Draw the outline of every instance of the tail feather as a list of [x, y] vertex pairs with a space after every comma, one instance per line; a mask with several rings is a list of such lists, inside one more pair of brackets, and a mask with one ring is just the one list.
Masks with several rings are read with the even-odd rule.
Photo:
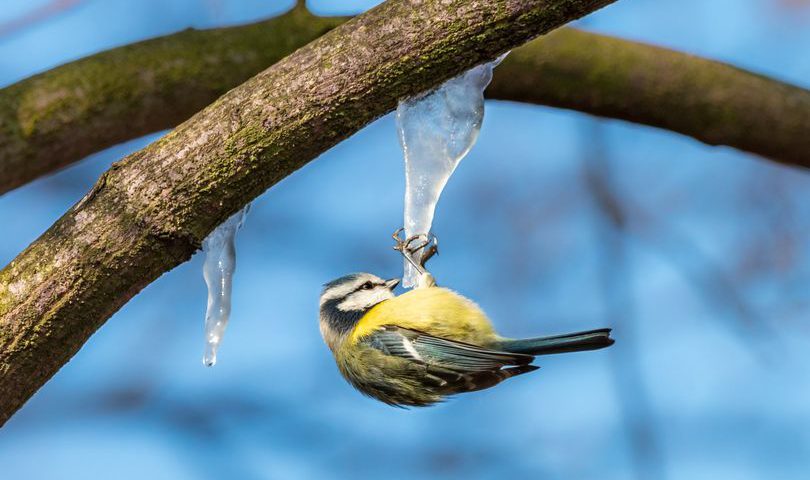
[[601, 349], [611, 345], [615, 342], [610, 336], [611, 328], [600, 329], [561, 335], [512, 340], [504, 340], [499, 343], [498, 348], [507, 352], [534, 355], [542, 355]]

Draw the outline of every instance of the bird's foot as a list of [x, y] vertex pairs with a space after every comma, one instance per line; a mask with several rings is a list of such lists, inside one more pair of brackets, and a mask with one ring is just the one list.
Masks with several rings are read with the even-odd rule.
[[394, 249], [398, 251], [421, 273], [426, 273], [425, 263], [438, 253], [438, 238], [432, 233], [423, 233], [404, 238], [404, 228], [400, 228], [393, 233], [392, 237], [395, 241]]

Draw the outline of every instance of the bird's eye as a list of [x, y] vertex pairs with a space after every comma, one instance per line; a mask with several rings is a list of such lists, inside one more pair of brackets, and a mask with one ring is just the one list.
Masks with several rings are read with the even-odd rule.
[[361, 289], [365, 290], [369, 290], [373, 288], [373, 286], [372, 282], [368, 281], [361, 285]]

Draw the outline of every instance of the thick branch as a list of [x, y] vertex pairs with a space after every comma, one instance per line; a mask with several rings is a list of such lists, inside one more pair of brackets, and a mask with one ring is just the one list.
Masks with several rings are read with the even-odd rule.
[[[252, 25], [205, 31], [188, 31], [104, 52], [66, 65], [0, 90], [0, 194], [116, 143], [177, 125], [225, 92], [346, 19], [314, 17], [301, 6], [280, 17]], [[550, 105], [669, 129], [711, 144], [731, 146], [789, 164], [809, 166], [810, 95], [808, 91], [719, 63], [667, 50], [604, 36], [566, 29], [515, 50], [496, 71], [489, 97]]]
[[707, 144], [730, 146], [788, 164], [810, 167], [810, 91], [717, 62], [665, 49], [571, 29], [561, 29], [514, 51], [498, 69], [487, 94], [493, 98], [548, 105], [659, 127], [690, 136]]
[[175, 34], [106, 51], [53, 69], [0, 90], [0, 194], [115, 144], [178, 125], [228, 91], [346, 20], [342, 18], [315, 17], [299, 6], [282, 16], [251, 25], [200, 31], [190, 29]]
[[420, 0], [391, 0], [331, 31], [230, 92], [150, 146], [125, 158], [104, 174], [91, 192], [0, 273], [0, 423], [4, 421], [71, 357], [103, 322], [149, 282], [190, 257], [207, 234], [219, 223], [275, 183], [376, 118], [394, 108], [398, 99], [427, 90], [448, 78], [573, 19], [607, 4], [612, 0]]

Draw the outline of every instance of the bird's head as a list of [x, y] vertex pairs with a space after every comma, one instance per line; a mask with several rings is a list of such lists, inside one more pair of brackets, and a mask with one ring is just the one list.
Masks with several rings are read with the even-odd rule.
[[356, 273], [344, 276], [325, 284], [320, 299], [320, 329], [325, 342], [333, 351], [366, 312], [381, 302], [394, 297], [393, 289], [399, 284], [399, 279], [384, 280], [372, 274], [366, 273]]

